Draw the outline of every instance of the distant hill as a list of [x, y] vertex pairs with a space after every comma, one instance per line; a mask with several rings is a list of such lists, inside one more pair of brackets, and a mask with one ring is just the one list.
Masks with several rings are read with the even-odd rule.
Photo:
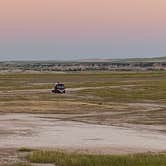
[[86, 59], [78, 60], [78, 62], [120, 62], [125, 63], [144, 62], [166, 62], [166, 57], [156, 57], [152, 58], [133, 58], [119, 59], [101, 59], [103, 58], [99, 59], [101, 58], [95, 59]]
[[152, 58], [133, 58], [121, 59], [115, 61], [124, 62], [166, 62], [166, 57], [156, 57]]
[[58, 61], [54, 60], [40, 61], [41, 60], [35, 61], [4, 61], [0, 62], [0, 63], [9, 64], [38, 64], [36, 63], [47, 64], [62, 63], [66, 64], [64, 63], [76, 63], [74, 62], [79, 63], [90, 62], [90, 63], [94, 62], [98, 63], [102, 62], [113, 63], [126, 63], [147, 62], [166, 62], [166, 55], [165, 57], [161, 57], [145, 58], [134, 58], [118, 59], [100, 58], [84, 59], [72, 60], [68, 60]]
[[79, 62], [111, 62], [115, 60], [111, 59], [107, 59], [97, 58], [99, 59], [95, 58], [97, 59], [81, 59], [76, 61]]

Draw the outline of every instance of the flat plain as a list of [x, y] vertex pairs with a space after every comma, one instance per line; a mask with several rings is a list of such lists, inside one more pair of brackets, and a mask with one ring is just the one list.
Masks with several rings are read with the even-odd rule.
[[[63, 143], [59, 143], [60, 147], [55, 143], [51, 150], [62, 149], [66, 151], [70, 148], [72, 152], [99, 154], [127, 154], [152, 152], [153, 153], [164, 153], [166, 150], [165, 143], [166, 133], [166, 72], [156, 72], [86, 72], [64, 73], [0, 73], [0, 119], [1, 123], [0, 128], [0, 148], [3, 153], [0, 156], [4, 161], [5, 154], [11, 157], [14, 149], [25, 147], [38, 149], [45, 148], [50, 148], [49, 144], [45, 144], [43, 148], [39, 143], [37, 147], [32, 142], [32, 148], [28, 143], [31, 139], [36, 139], [44, 136], [46, 130], [56, 134], [49, 137], [53, 139], [63, 138], [63, 132], [68, 133], [64, 135], [71, 140], [62, 139]], [[52, 94], [51, 90], [57, 81], [63, 82], [67, 89], [67, 93], [62, 95], [60, 94]], [[11, 136], [19, 141], [19, 145], [17, 141], [11, 143]], [[129, 141], [123, 141], [118, 137], [123, 137]], [[50, 128], [55, 125], [61, 128]], [[77, 139], [72, 141], [73, 138], [70, 133]], [[93, 134], [93, 128], [97, 132]], [[80, 144], [84, 145], [84, 148], [79, 145]], [[56, 138], [54, 136], [60, 136]]]

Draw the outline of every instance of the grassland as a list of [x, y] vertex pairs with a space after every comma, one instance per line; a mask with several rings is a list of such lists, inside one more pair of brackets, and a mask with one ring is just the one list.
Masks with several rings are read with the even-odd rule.
[[[72, 153], [68, 153], [56, 151], [34, 151], [36, 152], [32, 152], [26, 156], [28, 163], [52, 163], [53, 165], [60, 166], [135, 166], [133, 165], [140, 166], [164, 166], [166, 163], [166, 155], [164, 154], [149, 154], [151, 153], [144, 154], [124, 155], [96, 155], [84, 154]], [[19, 164], [15, 166], [29, 166], [31, 165], [29, 164], [24, 164], [26, 165], [21, 164], [19, 165]]]
[[[156, 130], [160, 132], [166, 132], [166, 72], [119, 72], [115, 73], [107, 72], [84, 72], [82, 73], [35, 73], [16, 73], [0, 74], [0, 113], [12, 113], [16, 112], [21, 113], [52, 113], [61, 115], [59, 119], [70, 121], [76, 121], [88, 123], [112, 125], [119, 126], [136, 127], [140, 129]], [[30, 162], [45, 163], [52, 163], [58, 166], [116, 166], [162, 166], [166, 165], [166, 158], [165, 154], [147, 154], [115, 156], [109, 155], [87, 155], [74, 153], [70, 153], [43, 151], [39, 151], [31, 152], [27, 149], [19, 150], [23, 152], [27, 150], [29, 154], [26, 159]], [[58, 81], [64, 82], [67, 88], [67, 92], [65, 95], [53, 94], [52, 95], [51, 90], [55, 82]], [[17, 166], [30, 166], [30, 164], [19, 163]]]
[[[40, 90], [44, 90], [51, 89], [53, 85], [56, 81], [60, 81], [65, 83], [67, 88], [81, 88], [72, 96], [66, 96], [60, 97], [67, 99], [65, 100], [72, 99], [77, 99], [82, 96], [81, 101], [88, 98], [88, 102], [92, 95], [91, 101], [101, 100], [111, 102], [109, 101], [122, 102], [133, 102], [138, 101], [145, 102], [146, 100], [161, 101], [165, 102], [166, 98], [165, 99], [166, 93], [166, 72], [157, 72], [135, 73], [109, 73], [80, 73], [72, 74], [74, 73], [68, 74], [70, 73], [64, 74], [32, 74], [0, 74], [0, 86], [1, 96], [0, 94], [1, 101], [14, 101], [22, 99], [23, 100], [30, 100], [29, 95], [30, 93], [30, 97], [35, 97], [32, 99], [41, 100], [56, 100], [60, 96], [50, 95], [50, 93], [44, 93]], [[34, 91], [33, 96], [32, 94], [33, 90], [38, 90], [40, 91]], [[9, 91], [12, 91], [10, 95]], [[1, 95], [3, 91], [4, 95]], [[22, 94], [20, 94], [22, 89]]]
[[[107, 72], [85, 72], [81, 73], [44, 73], [38, 74], [22, 73], [0, 74], [0, 112], [18, 112], [41, 113], [69, 114], [74, 116], [66, 117], [62, 117], [63, 120], [73, 120], [91, 123], [117, 125], [136, 124], [163, 126], [161, 130], [165, 131], [166, 107], [166, 72], [119, 72], [115, 73]], [[57, 95], [51, 93], [51, 89], [56, 81], [64, 82], [68, 89], [66, 95]]]

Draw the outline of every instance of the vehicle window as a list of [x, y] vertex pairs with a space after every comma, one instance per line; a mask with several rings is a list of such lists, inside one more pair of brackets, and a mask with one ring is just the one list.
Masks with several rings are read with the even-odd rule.
[[59, 84], [58, 86], [57, 84], [57, 88], [61, 89], [65, 87], [64, 86], [63, 84]]

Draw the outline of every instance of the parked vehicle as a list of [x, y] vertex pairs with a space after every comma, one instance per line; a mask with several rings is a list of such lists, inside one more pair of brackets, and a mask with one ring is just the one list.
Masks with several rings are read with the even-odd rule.
[[66, 93], [65, 87], [64, 84], [60, 83], [56, 83], [53, 90], [52, 89], [52, 93], [62, 93], [60, 94]]

